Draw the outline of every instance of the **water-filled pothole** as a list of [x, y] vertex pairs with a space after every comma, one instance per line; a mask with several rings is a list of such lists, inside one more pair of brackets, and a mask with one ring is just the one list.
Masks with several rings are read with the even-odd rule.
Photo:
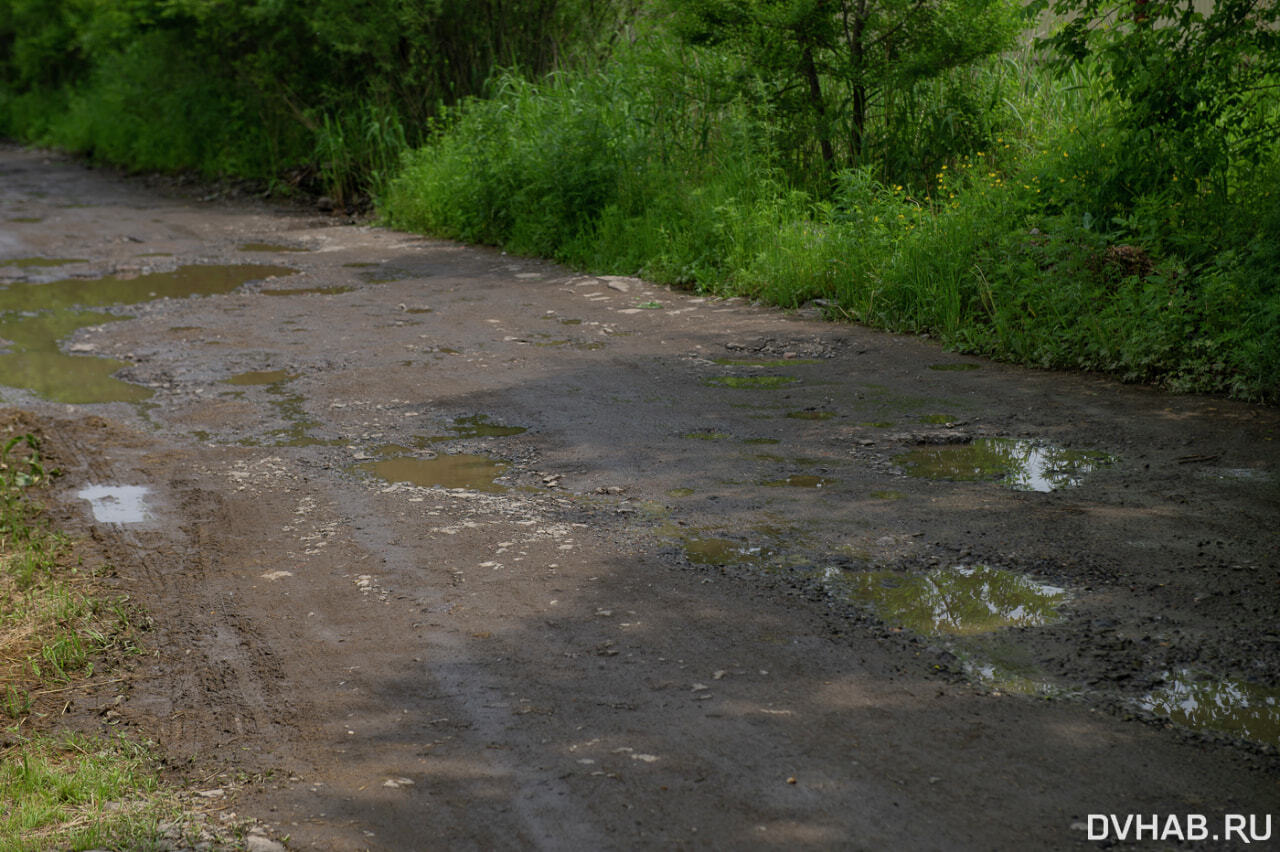
[[259, 386], [281, 384], [297, 378], [297, 374], [293, 374], [286, 370], [276, 370], [272, 371], [249, 371], [235, 375], [225, 380], [227, 384], [242, 386]]
[[0, 266], [15, 266], [19, 268], [39, 268], [54, 267], [78, 263], [84, 263], [88, 260], [76, 258], [55, 258], [33, 257], [25, 257], [5, 260], [0, 260]]
[[1058, 618], [1057, 608], [1064, 600], [1065, 590], [1041, 583], [1015, 572], [983, 565], [938, 568], [923, 574], [907, 574], [893, 571], [831, 572], [827, 581], [854, 601], [870, 605], [882, 620], [918, 633], [966, 635], [986, 632], [1009, 626], [1023, 627], [1043, 625]]
[[435, 443], [466, 439], [489, 437], [506, 437], [518, 435], [527, 431], [527, 427], [509, 426], [492, 423], [486, 414], [455, 418], [452, 425], [445, 427], [452, 434], [441, 436], [415, 436], [414, 441], [415, 446], [420, 449]]
[[1086, 474], [1114, 462], [1114, 457], [1100, 452], [1068, 450], [1025, 439], [987, 438], [976, 440], [969, 444], [919, 447], [895, 459], [910, 475], [924, 478], [963, 481], [999, 479], [1015, 490], [1047, 492], [1080, 484]]
[[788, 376], [781, 376], [767, 375], [765, 376], [729, 376], [709, 377], [703, 380], [703, 385], [742, 389], [774, 389], [796, 383], [798, 379]]
[[1233, 679], [1216, 680], [1198, 677], [1186, 669], [1164, 673], [1164, 685], [1143, 697], [1139, 702], [1148, 711], [1167, 717], [1176, 723], [1190, 727], [1223, 731], [1265, 744], [1280, 745], [1280, 689], [1263, 687], [1243, 680]]
[[354, 466], [360, 470], [392, 483], [405, 482], [424, 487], [456, 488], [493, 493], [507, 492], [508, 487], [495, 481], [507, 470], [508, 464], [483, 455], [463, 454], [446, 455], [442, 454], [430, 459], [411, 457], [397, 457], [362, 463]]
[[318, 287], [266, 289], [259, 291], [264, 295], [280, 297], [303, 295], [334, 295], [352, 292], [357, 288], [344, 285]]
[[274, 253], [297, 252], [308, 252], [312, 250], [309, 248], [285, 244], [266, 242], [248, 242], [237, 246], [240, 251], [248, 253]]
[[146, 505], [146, 496], [151, 490], [145, 486], [114, 486], [92, 485], [77, 492], [76, 497], [89, 501], [95, 520], [102, 523], [124, 524], [145, 522], [151, 517]]
[[761, 484], [768, 487], [822, 488], [836, 484], [837, 480], [830, 478], [813, 475], [801, 475], [797, 474], [774, 480], [765, 481]]
[[29, 389], [43, 398], [66, 403], [137, 402], [151, 395], [149, 390], [111, 377], [125, 362], [85, 355], [71, 355], [61, 352], [57, 342], [81, 328], [127, 318], [87, 309], [129, 305], [164, 297], [173, 298], [228, 293], [246, 282], [272, 276], [294, 274], [288, 267], [253, 265], [227, 266], [185, 266], [171, 272], [127, 277], [111, 276], [95, 279], [66, 279], [43, 284], [17, 282], [0, 289], [0, 338], [10, 341], [9, 352], [0, 355], [0, 381], [7, 385]]
[[712, 362], [724, 366], [746, 366], [766, 368], [775, 368], [796, 365], [805, 365], [822, 363], [819, 359], [804, 359], [800, 358], [763, 360], [724, 358], [715, 358]]

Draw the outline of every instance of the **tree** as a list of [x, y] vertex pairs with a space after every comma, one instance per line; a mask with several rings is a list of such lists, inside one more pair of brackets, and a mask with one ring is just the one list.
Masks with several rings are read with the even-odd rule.
[[1009, 46], [1016, 31], [1016, 14], [1008, 0], [670, 0], [676, 31], [687, 43], [718, 46], [738, 54], [744, 62], [744, 80], [757, 84], [780, 125], [794, 132], [796, 144], [806, 141], [816, 145], [827, 174], [844, 165], [861, 165], [876, 157], [876, 125], [885, 128], [896, 118], [888, 109], [887, 94], [904, 90]]
[[[1153, 190], [1177, 176], [1184, 184], [1227, 194], [1231, 177], [1241, 168], [1254, 165], [1273, 148], [1280, 131], [1280, 6], [1272, 0], [1215, 0], [1205, 12], [1196, 0], [1052, 0], [1051, 10], [1069, 22], [1045, 41], [1057, 52], [1060, 66], [1095, 57], [1105, 70], [1105, 82], [1120, 103], [1119, 128], [1127, 135], [1125, 171], [1132, 194]], [[1050, 8], [1050, 0], [1039, 0], [1038, 9]]]

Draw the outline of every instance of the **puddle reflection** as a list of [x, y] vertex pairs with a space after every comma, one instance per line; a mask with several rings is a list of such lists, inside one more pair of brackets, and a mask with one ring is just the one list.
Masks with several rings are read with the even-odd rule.
[[923, 478], [964, 481], [1000, 479], [1014, 490], [1048, 492], [1081, 484], [1086, 474], [1114, 462], [1114, 458], [1104, 453], [1068, 450], [1025, 439], [986, 438], [964, 445], [929, 446], [909, 451], [895, 460], [910, 475]]
[[1165, 685], [1147, 695], [1139, 702], [1145, 709], [1168, 718], [1179, 724], [1194, 728], [1206, 728], [1234, 734], [1262, 743], [1280, 745], [1280, 689], [1268, 688], [1237, 679], [1214, 680], [1198, 678], [1192, 671], [1164, 672]]
[[936, 569], [924, 574], [908, 574], [886, 571], [828, 574], [828, 581], [852, 599], [871, 606], [884, 621], [921, 633], [976, 634], [1011, 626], [1039, 626], [1058, 618], [1057, 607], [1064, 600], [1065, 590], [1037, 582], [1024, 575], [1003, 569], [975, 565]]

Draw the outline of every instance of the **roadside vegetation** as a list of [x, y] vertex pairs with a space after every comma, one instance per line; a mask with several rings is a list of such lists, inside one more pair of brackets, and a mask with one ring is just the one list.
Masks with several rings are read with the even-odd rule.
[[30, 433], [9, 437], [0, 446], [0, 683], [3, 688], [0, 741], [0, 850], [144, 848], [159, 835], [161, 822], [178, 814], [175, 798], [161, 788], [156, 762], [146, 746], [121, 737], [91, 736], [61, 728], [59, 722], [80, 686], [109, 654], [131, 653], [134, 628], [126, 602], [94, 595], [90, 578], [77, 566], [70, 542], [50, 527], [32, 496], [56, 472], [46, 467], [37, 438]]
[[356, 19], [344, 4], [250, 3], [229, 10], [205, 1], [86, 4], [62, 0], [0, 1], [0, 42], [11, 57], [0, 72], [0, 134], [77, 150], [136, 168], [193, 169], [309, 186], [343, 203], [370, 194], [389, 224], [551, 257], [597, 272], [633, 274], [696, 290], [795, 306], [817, 300], [832, 317], [936, 337], [950, 348], [1036, 366], [1103, 371], [1127, 380], [1275, 403], [1280, 392], [1280, 6], [1255, 0], [1059, 0], [1025, 5], [1007, 0], [720, 0], [433, 2], [378, 0]]

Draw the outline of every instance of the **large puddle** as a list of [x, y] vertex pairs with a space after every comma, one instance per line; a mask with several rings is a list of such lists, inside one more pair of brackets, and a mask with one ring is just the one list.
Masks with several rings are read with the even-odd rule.
[[25, 388], [46, 399], [67, 403], [136, 402], [151, 396], [148, 389], [111, 378], [125, 363], [111, 359], [84, 355], [69, 355], [59, 350], [58, 342], [81, 328], [127, 318], [92, 309], [131, 305], [156, 299], [228, 293], [247, 282], [271, 276], [294, 274], [288, 267], [256, 265], [186, 266], [174, 271], [133, 277], [110, 276], [96, 279], [68, 279], [42, 284], [17, 282], [0, 289], [0, 338], [8, 342], [7, 352], [0, 354], [0, 384]]
[[1268, 688], [1237, 679], [1215, 680], [1199, 678], [1188, 670], [1164, 673], [1165, 683], [1161, 688], [1150, 693], [1138, 702], [1146, 709], [1184, 726], [1223, 731], [1265, 744], [1280, 745], [1280, 689]]
[[961, 481], [1000, 480], [1015, 490], [1047, 492], [1080, 484], [1086, 474], [1114, 462], [1114, 458], [1104, 453], [1063, 449], [1028, 439], [985, 438], [963, 445], [928, 446], [913, 450], [898, 457], [896, 461], [910, 475], [924, 478]]
[[460, 454], [448, 455], [442, 454], [430, 460], [412, 457], [398, 457], [358, 464], [355, 469], [369, 473], [390, 483], [407, 482], [418, 486], [469, 490], [493, 493], [506, 492], [508, 487], [495, 481], [509, 466], [505, 463], [482, 455]]
[[1004, 627], [1027, 627], [1045, 624], [1058, 618], [1057, 608], [1066, 596], [1064, 590], [1037, 582], [1022, 574], [982, 565], [938, 568], [923, 574], [907, 574], [890, 571], [830, 573], [828, 580], [851, 599], [871, 606], [882, 620], [918, 633], [965, 635], [988, 632]]

